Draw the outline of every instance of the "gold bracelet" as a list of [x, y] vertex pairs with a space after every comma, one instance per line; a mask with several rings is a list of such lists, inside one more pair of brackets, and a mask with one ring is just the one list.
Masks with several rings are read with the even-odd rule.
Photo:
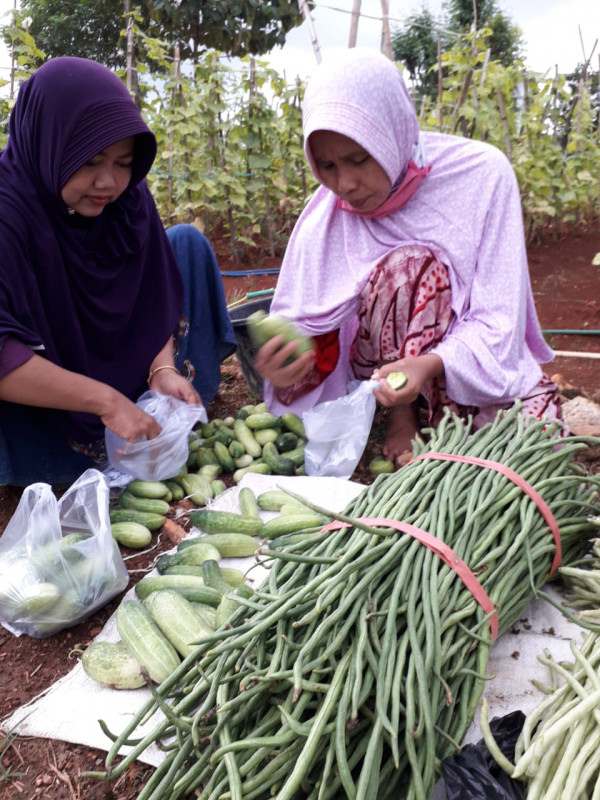
[[166, 369], [175, 371], [178, 374], [180, 374], [179, 370], [175, 366], [171, 365], [162, 365], [150, 370], [149, 375], [148, 373], [147, 383], [149, 387], [154, 376], [158, 371]]

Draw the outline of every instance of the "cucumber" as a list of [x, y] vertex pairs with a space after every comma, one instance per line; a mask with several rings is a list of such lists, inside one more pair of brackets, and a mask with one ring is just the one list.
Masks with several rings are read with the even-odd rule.
[[195, 504], [199, 506], [205, 506], [213, 496], [211, 485], [208, 479], [196, 473], [189, 473], [188, 475], [182, 476], [179, 480], [185, 491], [188, 498]]
[[293, 475], [295, 470], [296, 466], [292, 460], [280, 455], [274, 442], [269, 442], [264, 445], [262, 452], [262, 456], [265, 462], [271, 469], [273, 473], [283, 475]]
[[231, 585], [226, 582], [221, 575], [219, 565], [217, 560], [208, 560], [202, 563], [202, 575], [205, 585], [210, 587], [223, 594], [229, 593], [232, 589]]
[[294, 450], [298, 445], [299, 441], [298, 436], [290, 431], [285, 431], [287, 432], [280, 433], [275, 441], [275, 445], [279, 453], [282, 453]]
[[137, 522], [117, 522], [111, 524], [111, 532], [114, 539], [121, 545], [134, 549], [141, 549], [149, 545], [152, 539], [152, 534], [149, 528]]
[[185, 496], [185, 492], [182, 486], [174, 480], [169, 480], [165, 482], [172, 495], [172, 500], [176, 502], [183, 499]]
[[226, 445], [220, 442], [215, 442], [213, 447], [215, 455], [217, 458], [221, 467], [227, 472], [233, 472], [235, 469], [235, 463]]
[[219, 461], [215, 454], [214, 449], [204, 446], [200, 447], [196, 453], [196, 459], [198, 467], [209, 465], [215, 465], [219, 466]]
[[245, 468], [252, 465], [255, 459], [250, 454], [244, 453], [243, 455], [235, 459], [236, 470], [239, 469]]
[[268, 412], [262, 413], [254, 413], [249, 415], [245, 420], [245, 424], [252, 430], [270, 429], [275, 428], [280, 428], [281, 424], [280, 418]]
[[259, 547], [259, 542], [254, 538], [245, 534], [235, 533], [216, 533], [210, 534], [206, 537], [219, 551], [220, 555], [225, 558], [234, 557], [245, 557], [254, 555], [257, 551]]
[[262, 310], [258, 310], [249, 316], [247, 320], [247, 329], [253, 344], [258, 348], [262, 347], [265, 343], [275, 336], [282, 336], [284, 344], [296, 341], [296, 348], [294, 352], [284, 363], [290, 363], [301, 354], [313, 349], [314, 345], [313, 340], [299, 331], [291, 321], [282, 316], [275, 314], [268, 314]]
[[240, 586], [235, 592], [231, 592], [224, 594], [220, 603], [216, 610], [215, 621], [215, 629], [224, 624], [241, 605], [236, 599], [236, 597], [242, 597], [250, 599], [254, 593], [250, 587], [246, 586]]
[[232, 512], [203, 509], [196, 511], [191, 511], [189, 520], [192, 525], [207, 533], [234, 533], [245, 534], [249, 536], [257, 535], [263, 524], [259, 517], [248, 517]]
[[57, 570], [64, 571], [65, 567], [65, 562], [70, 565], [85, 559], [85, 554], [76, 546], [79, 542], [84, 541], [91, 536], [87, 533], [70, 533], [60, 539], [52, 540], [32, 550], [30, 557], [40, 576], [51, 581]]
[[281, 421], [284, 428], [300, 437], [306, 439], [306, 432], [301, 418], [293, 412], [286, 412], [281, 415]]
[[255, 494], [249, 487], [243, 487], [239, 489], [238, 500], [242, 516], [252, 518], [259, 518], [259, 510]]
[[216, 497], [224, 492], [227, 488], [227, 487], [223, 480], [216, 479], [211, 481], [211, 486], [213, 493], [213, 497]]
[[43, 612], [38, 611], [31, 622], [36, 634], [43, 636], [55, 633], [85, 618], [89, 614], [88, 606], [80, 596], [76, 589], [72, 588], [64, 592], [59, 599]]
[[[166, 567], [162, 574], [167, 575], [190, 575], [202, 578], [202, 565], [198, 566], [181, 564], [174, 564]], [[240, 570], [233, 568], [219, 566], [220, 572], [222, 579], [227, 582], [231, 588], [235, 588], [245, 583], [245, 574]]]
[[20, 619], [37, 616], [38, 614], [47, 612], [61, 599], [61, 592], [59, 588], [56, 584], [49, 582], [41, 582], [23, 589], [19, 591], [19, 598], [15, 605], [14, 615], [11, 614], [13, 621]]
[[82, 656], [81, 663], [85, 673], [95, 681], [112, 689], [127, 690], [139, 688], [146, 684], [141, 665], [131, 654], [125, 644], [121, 641], [116, 643], [107, 641], [94, 641], [87, 647]]
[[110, 523], [129, 522], [136, 522], [145, 526], [151, 531], [158, 530], [164, 523], [165, 519], [164, 515], [130, 509], [118, 508], [114, 508], [109, 510]]
[[204, 541], [205, 537], [202, 537], [196, 546], [184, 548], [171, 555], [165, 555], [160, 557], [156, 563], [157, 571], [162, 575], [167, 568], [176, 565], [201, 566], [204, 561], [208, 560], [219, 559], [220, 553], [215, 547]]
[[374, 457], [368, 465], [368, 469], [371, 474], [377, 475], [382, 474], [386, 474], [394, 472], [396, 468], [393, 462], [386, 459], [383, 456], [379, 455]]
[[407, 382], [407, 377], [404, 372], [398, 371], [393, 371], [388, 374], [385, 378], [390, 387], [394, 390], [398, 390], [404, 386]]
[[246, 467], [238, 468], [233, 474], [233, 480], [236, 485], [239, 482], [245, 474], [249, 472], [267, 475], [272, 474], [272, 470], [266, 463], [256, 461]]
[[126, 491], [138, 497], [154, 499], [164, 499], [169, 489], [169, 488], [163, 481], [155, 481], [133, 480], [126, 486]]
[[307, 443], [303, 442], [294, 449], [285, 452], [285, 458], [289, 459], [295, 464], [296, 468], [304, 466], [305, 456], [305, 449]]
[[215, 432], [216, 428], [214, 422], [210, 422], [202, 423], [199, 427], [203, 438], [206, 439], [211, 437]]
[[190, 432], [188, 435], [188, 448], [189, 452], [195, 452], [199, 448], [200, 444], [200, 440], [196, 433]]
[[212, 483], [213, 480], [217, 479], [219, 475], [223, 472], [223, 467], [219, 464], [207, 464], [200, 467], [198, 471], [199, 475], [205, 478]]
[[255, 438], [250, 428], [247, 426], [245, 421], [240, 419], [235, 419], [233, 431], [237, 440], [243, 445], [247, 453], [256, 458], [260, 457], [262, 453], [262, 448]]
[[131, 509], [148, 513], [161, 514], [164, 516], [170, 511], [170, 505], [164, 500], [160, 499], [139, 497], [126, 490], [119, 496], [119, 504], [122, 508]]
[[292, 533], [309, 529], [313, 529], [322, 528], [327, 522], [321, 515], [310, 513], [300, 513], [296, 514], [291, 514], [281, 515], [268, 521], [264, 524], [260, 535], [265, 538], [272, 539], [283, 534]]
[[165, 589], [150, 594], [143, 602], [157, 626], [181, 656], [185, 658], [196, 650], [199, 643], [213, 632], [213, 628], [207, 622], [194, 608], [186, 598], [173, 589]]
[[151, 593], [165, 589], [174, 589], [191, 601], [204, 603], [216, 607], [220, 600], [222, 594], [209, 587], [205, 586], [201, 577], [177, 574], [173, 575], [146, 576], [136, 584], [135, 591], [138, 597], [143, 600]]
[[168, 678], [180, 664], [180, 658], [175, 648], [161, 631], [146, 608], [140, 603], [133, 600], [123, 600], [117, 608], [116, 617], [117, 628], [121, 639], [128, 651], [146, 672], [151, 680], [159, 684]]
[[283, 505], [295, 502], [299, 502], [286, 492], [280, 489], [274, 489], [263, 492], [257, 496], [257, 503], [260, 509], [271, 511], [279, 511]]
[[280, 430], [273, 428], [265, 428], [263, 429], [255, 430], [254, 435], [257, 442], [263, 447], [267, 442], [275, 442], [278, 438], [280, 434]]
[[244, 455], [246, 452], [243, 444], [236, 439], [231, 441], [228, 447], [228, 450], [231, 457], [234, 460]]

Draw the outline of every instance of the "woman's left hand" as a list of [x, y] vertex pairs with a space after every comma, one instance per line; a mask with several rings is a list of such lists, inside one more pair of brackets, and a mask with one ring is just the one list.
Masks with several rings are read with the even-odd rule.
[[202, 405], [202, 399], [191, 382], [186, 379], [180, 374], [173, 370], [164, 369], [156, 372], [151, 381], [149, 388], [162, 394], [173, 396], [189, 404], [198, 404]]
[[[372, 378], [381, 382], [381, 388], [372, 392], [381, 406], [390, 407], [404, 405], [409, 405], [417, 400], [425, 383], [433, 378], [443, 375], [443, 363], [440, 357], [434, 354], [426, 354], [418, 356], [410, 357], [387, 363], [376, 369], [373, 373]], [[391, 372], [403, 372], [407, 379], [405, 385], [395, 391], [384, 378]]]

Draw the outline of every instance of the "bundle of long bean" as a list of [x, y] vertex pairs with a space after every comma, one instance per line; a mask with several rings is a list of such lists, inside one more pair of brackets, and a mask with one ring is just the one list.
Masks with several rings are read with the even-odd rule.
[[482, 704], [481, 722], [484, 739], [497, 762], [511, 777], [526, 782], [526, 800], [593, 800], [600, 797], [600, 663], [600, 640], [597, 634], [589, 633], [580, 649], [572, 642], [573, 662], [566, 664], [554, 663], [548, 654], [537, 659], [550, 668], [554, 687], [548, 691], [548, 696], [527, 716], [515, 748], [515, 765], [506, 759], [497, 747], [487, 723], [487, 706]]
[[[419, 541], [386, 527], [375, 529], [355, 520], [369, 516], [400, 520], [423, 529], [447, 544], [474, 572], [496, 608], [501, 632], [516, 620], [548, 575], [557, 545], [537, 505], [517, 486], [497, 471], [466, 463], [422, 460], [378, 479], [339, 515], [356, 521], [352, 528], [291, 538], [286, 546], [265, 548], [272, 561], [269, 577], [258, 594], [230, 619], [231, 627], [209, 636], [166, 682], [115, 741], [100, 777], [117, 777], [151, 742], [171, 739], [166, 759], [140, 794], [140, 798], [183, 798], [196, 791], [203, 800], [290, 798], [426, 798], [431, 794], [439, 761], [458, 748], [483, 690], [490, 641], [490, 618], [455, 572]], [[553, 426], [522, 418], [518, 405], [475, 434], [456, 417], [448, 415], [419, 450], [473, 456], [504, 463], [539, 491], [560, 525], [564, 564], [585, 552], [598, 479], [587, 478], [573, 463], [573, 456], [586, 442], [572, 437], [558, 444]], [[165, 712], [165, 720], [134, 746], [130, 754], [115, 766], [118, 749], [134, 735], [139, 722], [158, 707]]]

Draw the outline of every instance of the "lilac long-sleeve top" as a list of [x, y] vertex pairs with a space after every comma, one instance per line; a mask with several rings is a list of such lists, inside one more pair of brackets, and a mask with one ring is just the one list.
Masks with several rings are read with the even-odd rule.
[[[405, 206], [383, 217], [367, 218], [338, 208], [336, 196], [323, 186], [319, 187], [296, 224], [286, 252], [271, 309], [296, 321], [304, 333], [315, 334], [340, 329], [341, 356], [335, 370], [320, 386], [295, 401], [290, 408], [299, 413], [319, 403], [345, 394], [350, 375], [349, 350], [356, 328], [360, 293], [378, 260], [400, 245], [417, 243], [427, 247], [447, 266], [450, 278], [454, 318], [443, 341], [431, 350], [443, 359], [448, 394], [456, 403], [484, 407], [510, 401], [525, 395], [541, 380], [541, 365], [554, 357], [543, 339], [533, 301], [527, 263], [519, 190], [513, 169], [502, 152], [488, 144], [459, 137], [420, 131], [416, 115], [399, 70], [379, 52], [356, 49], [344, 52], [335, 62], [320, 65], [307, 87], [303, 109], [305, 150], [315, 176], [319, 177], [308, 142], [311, 133], [325, 128], [355, 139], [384, 168], [392, 184], [396, 183], [417, 151], [432, 169]], [[264, 396], [274, 414], [291, 409], [278, 402], [272, 386], [267, 383]]]

